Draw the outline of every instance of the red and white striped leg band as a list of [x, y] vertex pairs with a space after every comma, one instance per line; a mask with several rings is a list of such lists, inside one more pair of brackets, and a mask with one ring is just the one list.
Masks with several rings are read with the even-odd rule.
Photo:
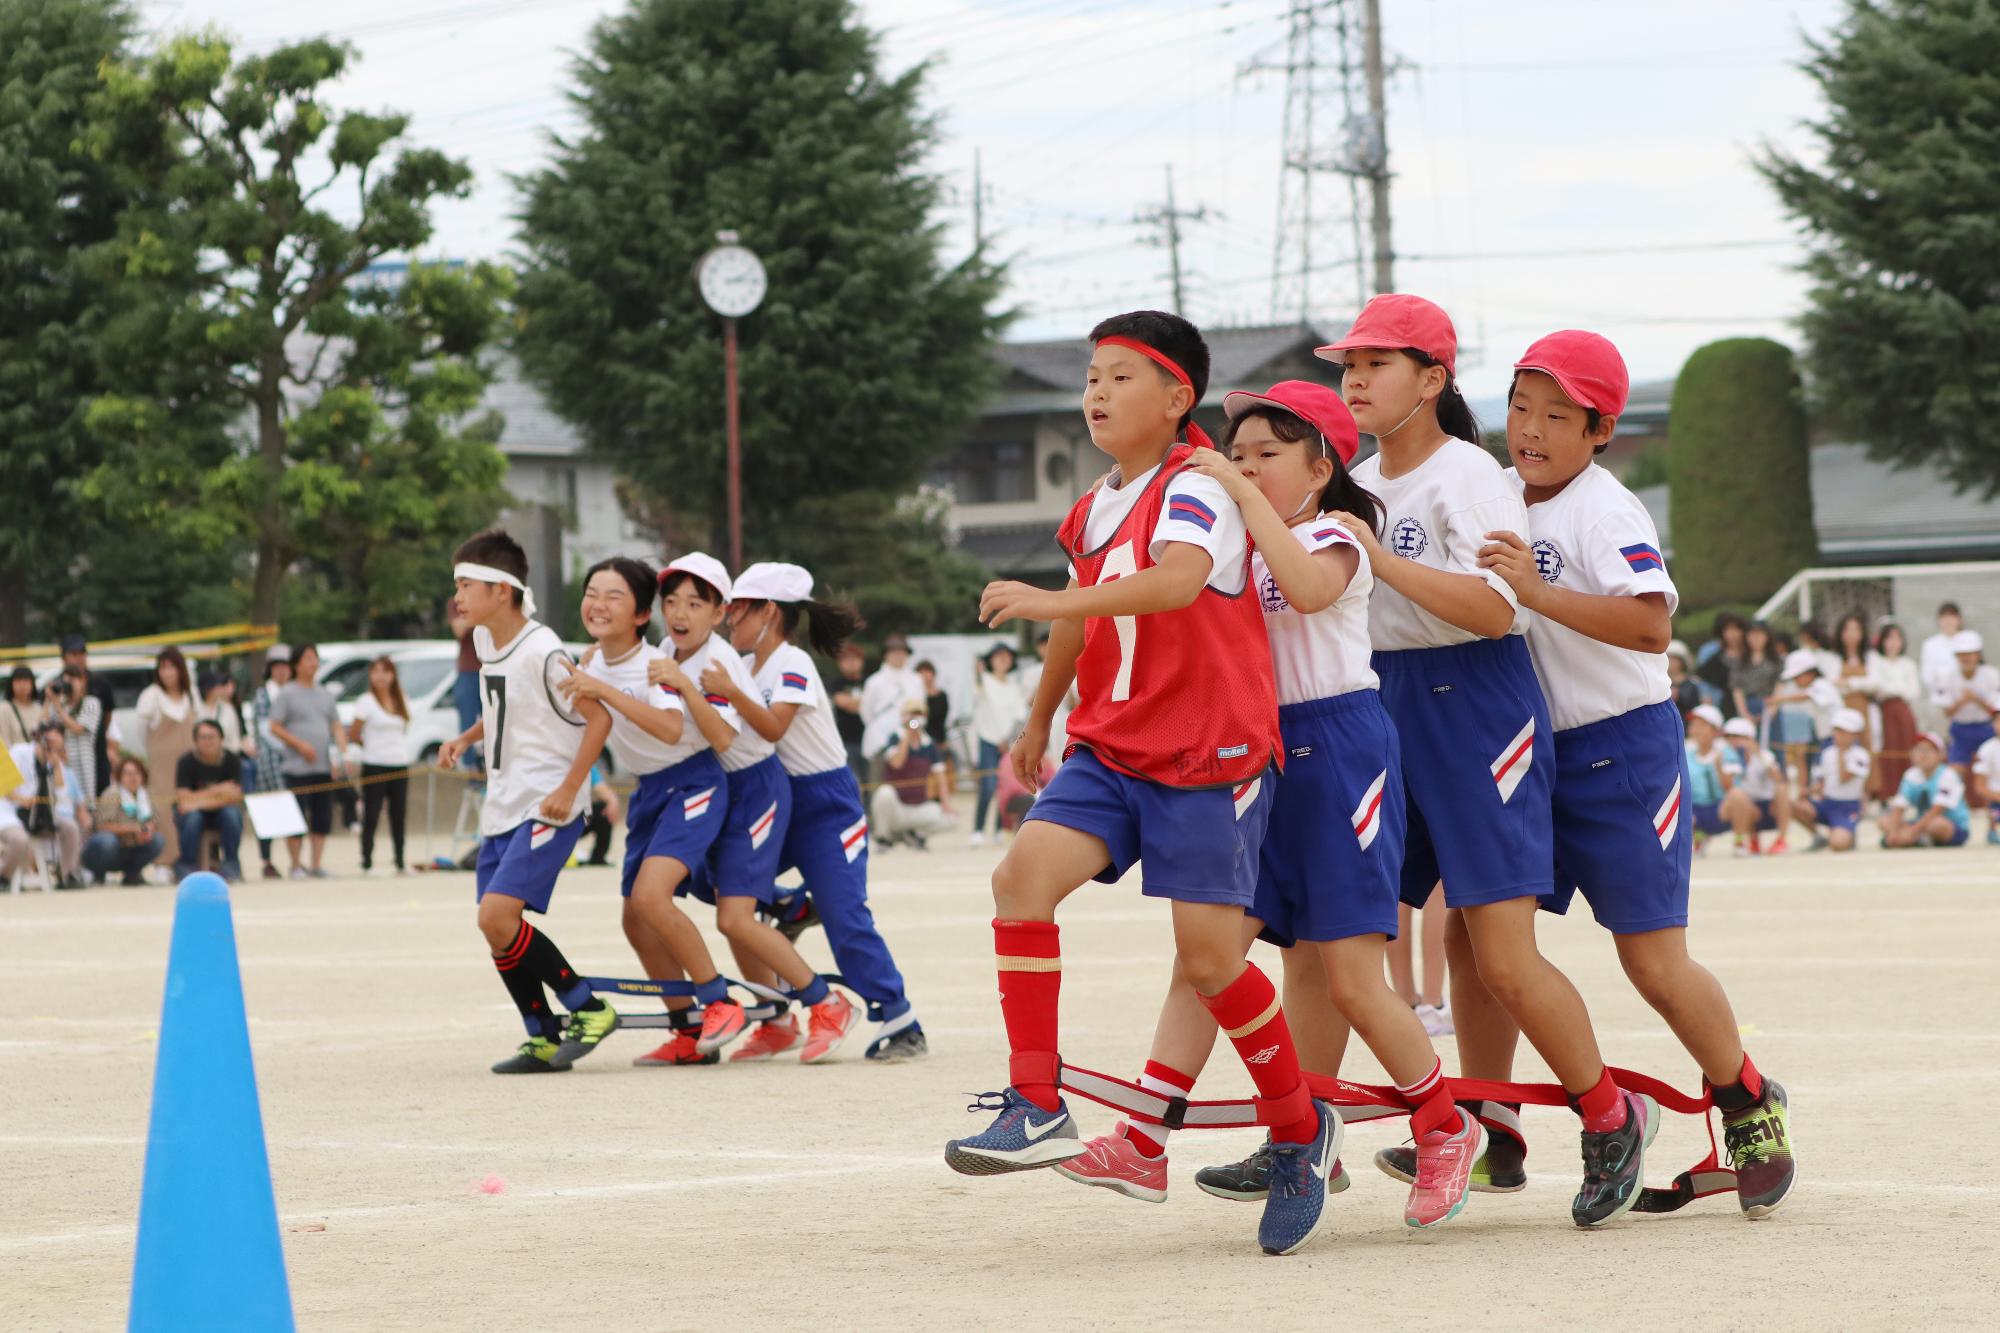
[[1062, 1066], [1058, 1053], [1043, 1051], [1024, 1051], [1011, 1054], [1009, 1076], [1010, 1084], [1015, 1087], [1059, 1084], [1062, 1079]]
[[1167, 1097], [1127, 1081], [1094, 1071], [1066, 1065], [1060, 1069], [1060, 1085], [1066, 1090], [1124, 1113], [1136, 1122], [1169, 1128], [1230, 1129], [1295, 1123], [1311, 1113], [1309, 1099], [1327, 1100], [1339, 1108], [1343, 1120], [1350, 1123], [1407, 1116], [1409, 1107], [1383, 1098], [1380, 1090], [1308, 1073], [1302, 1086], [1285, 1098], [1200, 1101]]

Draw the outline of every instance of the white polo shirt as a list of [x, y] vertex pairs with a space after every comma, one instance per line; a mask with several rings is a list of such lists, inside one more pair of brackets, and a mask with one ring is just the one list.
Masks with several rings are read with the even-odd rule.
[[[1532, 532], [1531, 547], [1540, 576], [1552, 586], [1587, 595], [1624, 596], [1654, 593], [1664, 595], [1669, 616], [1678, 607], [1678, 593], [1666, 570], [1654, 524], [1644, 506], [1612, 475], [1592, 462], [1554, 497], [1526, 508]], [[1607, 644], [1539, 615], [1529, 616], [1527, 640], [1556, 731], [1570, 730], [1667, 700], [1672, 692], [1664, 653], [1647, 653]], [[1519, 495], [1525, 488], [1515, 469], [1504, 474]]]
[[1290, 527], [1290, 532], [1310, 554], [1341, 546], [1354, 550], [1360, 561], [1353, 577], [1337, 601], [1313, 614], [1302, 614], [1292, 607], [1259, 553], [1252, 557], [1251, 584], [1259, 597], [1274, 663], [1278, 701], [1281, 705], [1305, 702], [1378, 687], [1378, 678], [1371, 665], [1372, 647], [1369, 624], [1370, 593], [1374, 582], [1366, 552], [1344, 527], [1324, 517]]
[[789, 703], [797, 706], [790, 725], [776, 744], [776, 752], [788, 775], [800, 778], [847, 768], [848, 760], [831, 711], [831, 704], [820, 675], [810, 656], [798, 646], [786, 642], [774, 650], [754, 673], [755, 682], [767, 707]]
[[[679, 697], [648, 681], [648, 666], [666, 656], [660, 649], [641, 640], [637, 647], [615, 662], [609, 661], [601, 648], [591, 656], [583, 670], [630, 698], [658, 711], [684, 713], [684, 707]], [[662, 770], [676, 762], [677, 748], [651, 734], [614, 707], [609, 710], [613, 725], [606, 743], [621, 768], [639, 777]], [[693, 726], [683, 719], [683, 734]]]

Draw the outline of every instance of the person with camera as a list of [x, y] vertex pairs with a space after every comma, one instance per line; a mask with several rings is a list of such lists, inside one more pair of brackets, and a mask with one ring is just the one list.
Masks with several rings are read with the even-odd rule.
[[28, 763], [20, 764], [21, 749], [13, 752], [25, 780], [13, 796], [24, 808], [21, 818], [30, 837], [53, 837], [58, 850], [59, 888], [83, 888], [81, 852], [84, 836], [91, 824], [91, 812], [75, 775], [68, 765], [64, 726], [52, 719], [43, 721], [27, 754]]
[[88, 794], [94, 797], [111, 784], [113, 775], [111, 761], [119, 755], [119, 745], [109, 733], [116, 702], [111, 684], [89, 673], [87, 642], [80, 634], [70, 634], [59, 640], [63, 665], [65, 718], [71, 765]]
[[934, 762], [928, 757], [927, 708], [923, 699], [906, 700], [901, 706], [899, 726], [887, 749], [882, 752], [883, 779], [872, 795], [870, 804], [871, 830], [877, 848], [885, 848], [903, 840], [920, 849], [925, 849], [927, 836], [951, 826], [952, 820], [938, 797]]

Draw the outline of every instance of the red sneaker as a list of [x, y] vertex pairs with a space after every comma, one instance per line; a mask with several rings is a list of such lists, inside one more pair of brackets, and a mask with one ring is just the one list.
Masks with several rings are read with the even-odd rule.
[[1419, 1135], [1416, 1145], [1416, 1176], [1405, 1208], [1406, 1225], [1417, 1228], [1429, 1228], [1450, 1220], [1463, 1210], [1470, 1185], [1473, 1168], [1486, 1146], [1486, 1131], [1474, 1117], [1460, 1109], [1460, 1125], [1453, 1131], [1438, 1130]]
[[747, 1025], [747, 1018], [742, 1004], [727, 1000], [717, 1000], [704, 1005], [702, 1026], [696, 1044], [697, 1050], [704, 1054], [716, 1052], [743, 1034]]
[[1133, 1199], [1150, 1202], [1165, 1202], [1168, 1191], [1167, 1156], [1147, 1157], [1127, 1135], [1128, 1124], [1121, 1121], [1114, 1133], [1090, 1140], [1082, 1153], [1058, 1163], [1054, 1170], [1077, 1183], [1111, 1189]]
[[774, 1020], [759, 1024], [728, 1057], [730, 1063], [768, 1061], [779, 1055], [798, 1048], [806, 1042], [806, 1036], [800, 1029], [795, 1016], [788, 1014], [782, 1021]]
[[698, 1050], [694, 1037], [686, 1033], [678, 1033], [652, 1051], [633, 1059], [634, 1066], [648, 1067], [686, 1065], [703, 1065], [717, 1063], [720, 1057], [714, 1053], [704, 1054]]
[[827, 999], [809, 1009], [809, 1035], [800, 1057], [801, 1063], [811, 1064], [828, 1060], [845, 1040], [855, 1022], [857, 1013], [855, 1006], [840, 992], [830, 992]]

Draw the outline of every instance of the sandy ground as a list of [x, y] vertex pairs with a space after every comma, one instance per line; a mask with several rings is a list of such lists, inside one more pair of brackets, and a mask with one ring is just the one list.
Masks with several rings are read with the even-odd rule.
[[[991, 965], [985, 880], [994, 855], [947, 836], [936, 851], [877, 856], [875, 902], [933, 1043], [928, 1061], [880, 1068], [851, 1048], [838, 1063], [651, 1070], [628, 1065], [652, 1033], [620, 1034], [568, 1076], [501, 1080], [485, 1072], [521, 1035], [473, 928], [468, 875], [245, 885], [234, 914], [298, 1323], [309, 1329], [805, 1328], [1180, 1327], [1392, 1327], [1442, 1317], [1483, 1326], [1991, 1326], [2000, 1280], [2000, 1151], [1982, 1129], [2000, 1077], [2000, 855], [1988, 849], [1733, 861], [1720, 848], [1698, 867], [1693, 944], [1732, 994], [1751, 1050], [1791, 1091], [1803, 1182], [1777, 1219], [1747, 1224], [1726, 1198], [1584, 1235], [1567, 1223], [1577, 1164], [1568, 1113], [1529, 1112], [1531, 1188], [1519, 1197], [1477, 1196], [1459, 1221], [1428, 1235], [1401, 1226], [1402, 1187], [1368, 1167], [1370, 1153], [1402, 1138], [1400, 1125], [1356, 1126], [1347, 1142], [1356, 1186], [1335, 1200], [1329, 1231], [1298, 1257], [1268, 1260], [1254, 1246], [1255, 1209], [1202, 1196], [1192, 1171], [1248, 1150], [1252, 1133], [1186, 1133], [1174, 1140], [1173, 1198], [1151, 1207], [1041, 1174], [967, 1180], [941, 1165], [942, 1142], [975, 1127], [963, 1094], [999, 1085], [1005, 1060]], [[124, 1316], [173, 895], [152, 888], [0, 898], [0, 1272], [7, 1273], [6, 1328], [116, 1328]], [[1143, 1055], [1168, 952], [1167, 915], [1128, 885], [1081, 893], [1066, 908], [1065, 1048], [1082, 1064], [1129, 1073]], [[1544, 922], [1544, 947], [1582, 985], [1612, 1061], [1699, 1084], [1689, 1061], [1619, 975], [1609, 940], [1585, 918]], [[548, 928], [586, 971], [628, 974], [610, 871], [568, 875]], [[1650, 1173], [1658, 1184], [1698, 1157], [1698, 1124], [1670, 1116]], [[1248, 1088], [1239, 1065], [1219, 1051], [1205, 1093], [1232, 1096]], [[1086, 1131], [1109, 1128], [1111, 1113], [1079, 1102]], [[1347, 1072], [1372, 1081], [1381, 1072], [1358, 1050]], [[499, 1196], [475, 1189], [490, 1172], [508, 1181]], [[329, 862], [351, 867], [352, 844], [339, 843]]]

